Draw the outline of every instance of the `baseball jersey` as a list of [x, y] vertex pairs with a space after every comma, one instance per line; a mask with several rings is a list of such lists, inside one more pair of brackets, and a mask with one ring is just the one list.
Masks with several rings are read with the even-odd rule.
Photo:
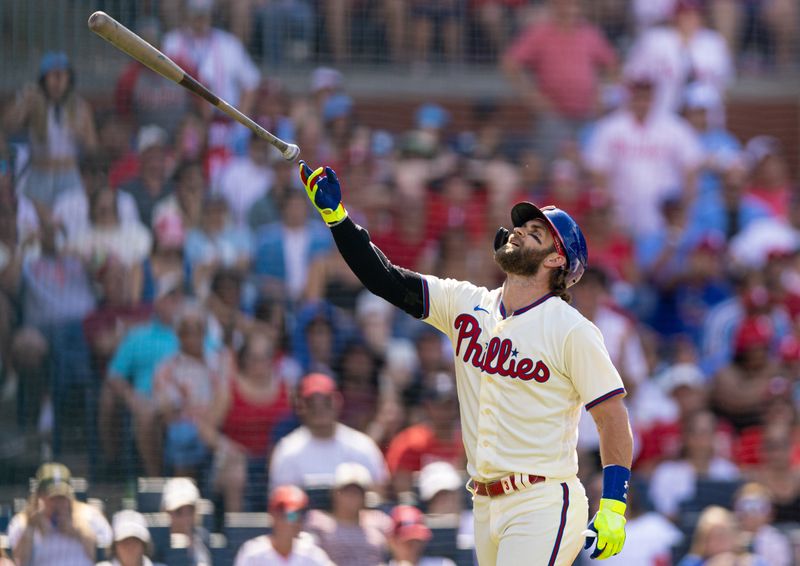
[[509, 313], [503, 308], [501, 288], [490, 291], [467, 282], [423, 276], [423, 319], [447, 335], [453, 346], [464, 443], [468, 461], [466, 470], [476, 480], [489, 481], [514, 473], [541, 475], [551, 478], [573, 477], [578, 471], [577, 455], [578, 423], [581, 407], [589, 409], [612, 396], [625, 394], [621, 378], [610, 359], [599, 330], [568, 303], [550, 293], [525, 307]]
[[333, 563], [322, 549], [316, 545], [308, 534], [302, 533], [294, 540], [291, 552], [287, 557], [282, 556], [274, 548], [269, 537], [265, 535], [250, 540], [244, 543], [238, 552], [233, 566], [333, 566]]

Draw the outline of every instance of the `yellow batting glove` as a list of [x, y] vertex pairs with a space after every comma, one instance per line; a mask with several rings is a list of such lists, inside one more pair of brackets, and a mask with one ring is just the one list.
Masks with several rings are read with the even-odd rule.
[[312, 171], [304, 161], [300, 161], [299, 168], [300, 177], [309, 198], [328, 226], [333, 226], [339, 223], [347, 217], [347, 212], [341, 201], [341, 187], [334, 171], [329, 167], [320, 167]]
[[625, 528], [626, 520], [624, 515], [626, 508], [626, 504], [618, 500], [602, 498], [600, 502], [599, 509], [597, 513], [589, 524], [587, 530], [583, 533], [586, 538], [584, 549], [589, 549], [594, 543], [594, 549], [589, 558], [603, 560], [619, 553], [623, 548], [626, 537]]

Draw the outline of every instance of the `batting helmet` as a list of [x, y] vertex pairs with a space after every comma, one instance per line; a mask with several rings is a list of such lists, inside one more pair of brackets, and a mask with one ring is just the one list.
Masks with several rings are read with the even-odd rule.
[[[512, 223], [514, 227], [520, 227], [530, 220], [539, 218], [545, 221], [549, 227], [554, 239], [555, 248], [558, 253], [566, 258], [567, 262], [565, 268], [568, 273], [567, 280], [567, 288], [579, 282], [588, 263], [588, 251], [585, 239], [578, 225], [573, 218], [564, 211], [554, 206], [548, 206], [540, 208], [529, 202], [525, 201], [516, 204], [511, 211]], [[500, 228], [497, 233], [494, 244], [496, 250], [507, 242], [510, 233], [504, 228]]]

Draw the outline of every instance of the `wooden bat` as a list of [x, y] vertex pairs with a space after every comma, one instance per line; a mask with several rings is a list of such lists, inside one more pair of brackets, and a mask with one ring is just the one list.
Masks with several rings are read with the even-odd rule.
[[262, 127], [240, 111], [220, 98], [191, 76], [172, 60], [143, 39], [103, 11], [96, 11], [89, 17], [88, 26], [93, 32], [119, 49], [164, 77], [184, 87], [207, 101], [275, 147], [287, 161], [294, 161], [301, 151], [297, 145], [285, 142]]

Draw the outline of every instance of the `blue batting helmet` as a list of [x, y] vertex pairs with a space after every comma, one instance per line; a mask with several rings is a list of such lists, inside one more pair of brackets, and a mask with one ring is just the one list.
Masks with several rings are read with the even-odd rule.
[[578, 225], [573, 218], [564, 211], [554, 206], [547, 206], [540, 208], [529, 202], [519, 202], [511, 209], [511, 217], [514, 228], [523, 225], [530, 220], [538, 218], [544, 220], [548, 225], [553, 235], [556, 249], [558, 253], [566, 258], [567, 263], [565, 268], [568, 272], [567, 281], [567, 288], [579, 282], [588, 263], [588, 251], [585, 239]]

